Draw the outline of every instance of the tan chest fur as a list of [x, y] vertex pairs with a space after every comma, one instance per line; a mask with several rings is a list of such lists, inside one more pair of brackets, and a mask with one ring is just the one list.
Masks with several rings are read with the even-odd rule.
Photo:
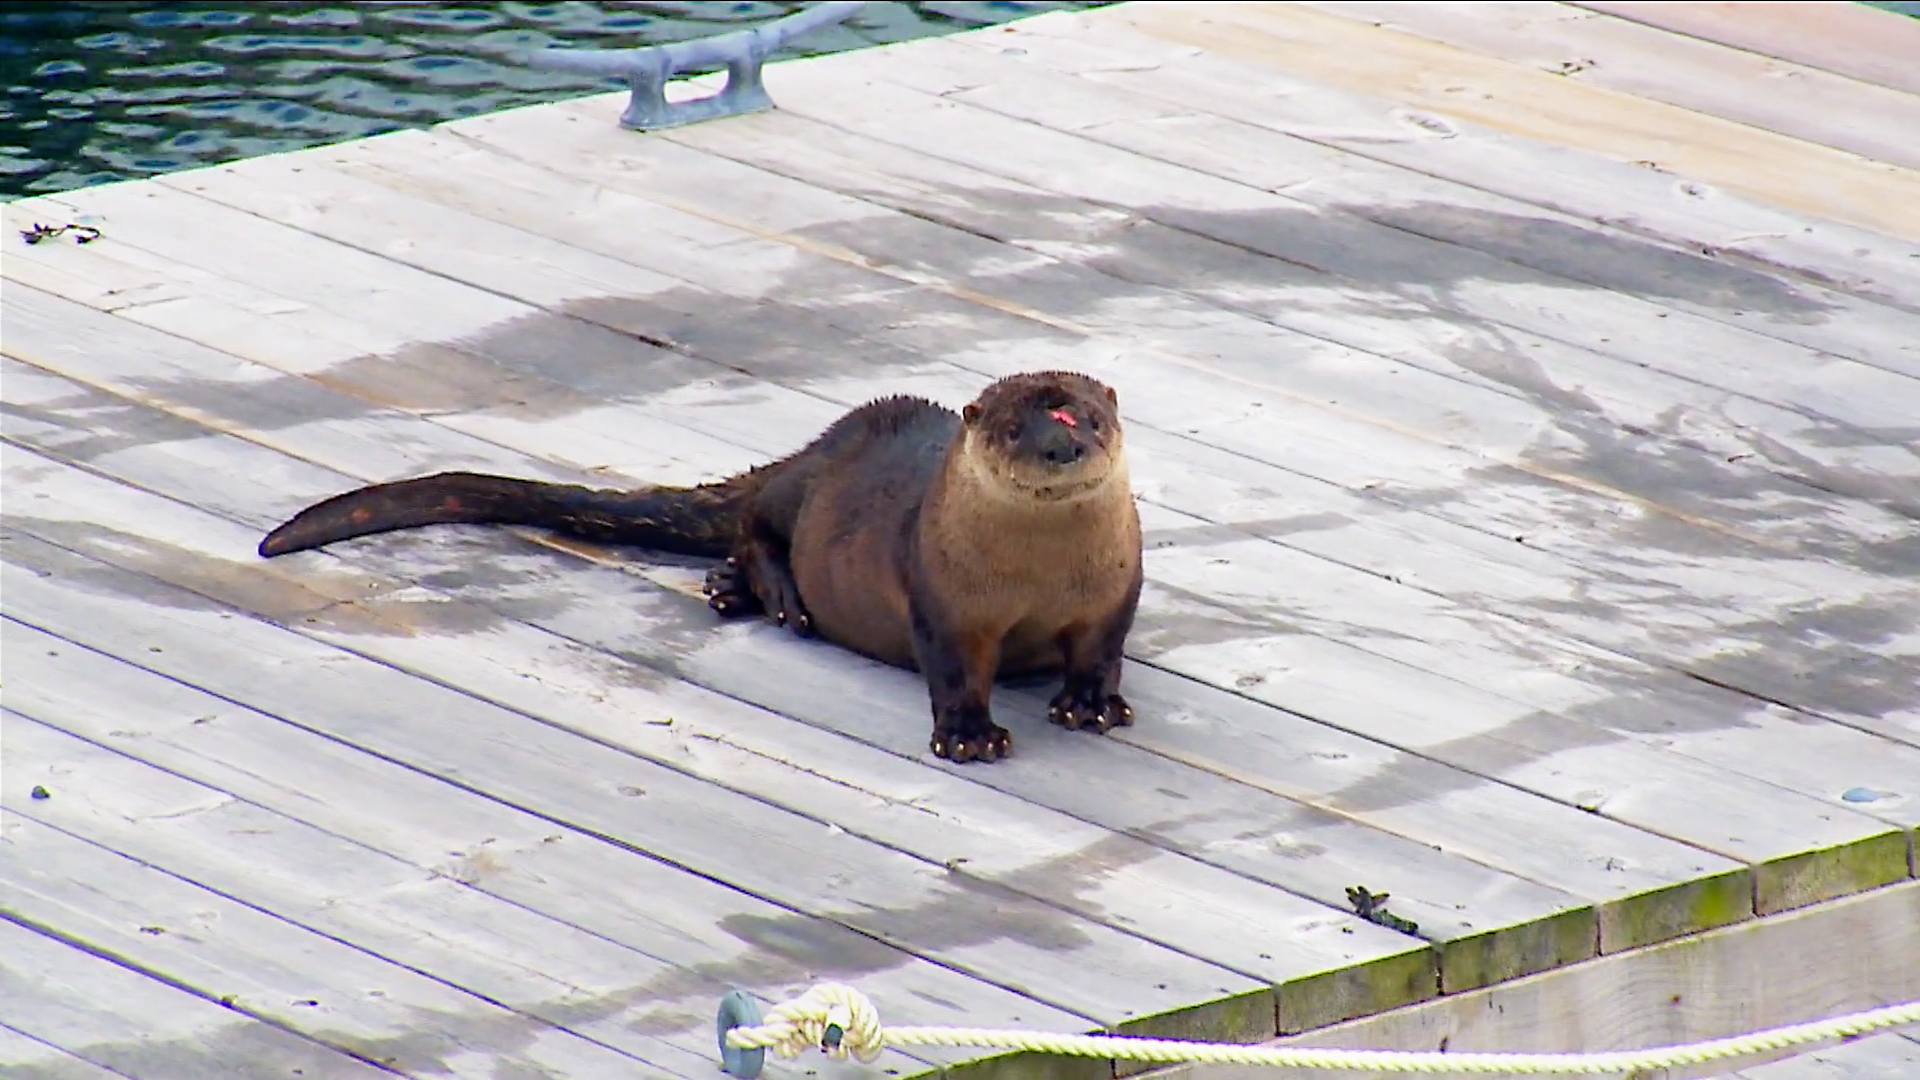
[[943, 582], [950, 614], [969, 634], [1000, 639], [1003, 671], [1050, 667], [1059, 662], [1056, 640], [1063, 630], [1100, 619], [1117, 609], [1129, 590], [1141, 556], [1138, 518], [1122, 460], [1099, 491], [1079, 500], [1051, 503], [1011, 494], [992, 480], [955, 469], [922, 513], [921, 550], [931, 574]]

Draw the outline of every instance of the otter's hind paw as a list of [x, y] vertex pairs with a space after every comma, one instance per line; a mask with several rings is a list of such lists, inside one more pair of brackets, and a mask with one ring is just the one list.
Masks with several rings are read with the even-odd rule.
[[967, 708], [963, 707], [944, 712], [936, 722], [930, 745], [932, 752], [938, 757], [960, 763], [977, 760], [989, 763], [1011, 755], [1011, 735], [1008, 730], [993, 723], [985, 708]]
[[708, 598], [709, 607], [723, 617], [743, 617], [761, 613], [764, 609], [759, 599], [751, 589], [736, 557], [729, 557], [721, 564], [715, 566], [708, 571], [703, 584], [703, 592]]
[[1103, 734], [1113, 727], [1130, 725], [1132, 721], [1132, 709], [1120, 694], [1100, 695], [1098, 686], [1076, 685], [1070, 682], [1050, 703], [1048, 715], [1053, 723], [1075, 730], [1088, 729]]
[[766, 613], [779, 625], [789, 627], [802, 636], [811, 636], [812, 620], [800, 599], [797, 586], [783, 569], [771, 568], [765, 573], [752, 573], [742, 567], [740, 558], [735, 556], [708, 571], [703, 588], [711, 608], [723, 616], [736, 617]]

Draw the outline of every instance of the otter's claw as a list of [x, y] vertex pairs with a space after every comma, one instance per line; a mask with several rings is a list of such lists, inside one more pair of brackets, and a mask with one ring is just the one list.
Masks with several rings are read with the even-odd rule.
[[958, 763], [976, 761], [992, 762], [1011, 755], [1011, 732], [993, 723], [984, 709], [961, 709], [942, 717], [936, 723], [930, 746], [935, 756]]
[[800, 599], [797, 587], [784, 568], [775, 568], [763, 575], [755, 575], [744, 568], [739, 557], [731, 557], [708, 571], [702, 589], [709, 598], [709, 606], [724, 617], [735, 617], [767, 613], [777, 625], [789, 627], [802, 636], [811, 636], [812, 621]]
[[708, 598], [709, 607], [723, 617], [742, 617], [757, 614], [764, 610], [759, 599], [750, 588], [737, 558], [729, 557], [725, 562], [710, 569], [703, 582], [702, 591]]
[[1070, 685], [1051, 701], [1048, 714], [1051, 722], [1073, 730], [1089, 729], [1103, 734], [1113, 727], [1131, 725], [1133, 712], [1124, 698], [1117, 694], [1107, 695], [1102, 699], [1096, 688]]

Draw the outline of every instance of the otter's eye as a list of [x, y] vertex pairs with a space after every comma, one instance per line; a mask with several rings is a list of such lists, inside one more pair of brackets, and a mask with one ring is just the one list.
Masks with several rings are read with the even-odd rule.
[[1096, 432], [1101, 431], [1101, 423], [1098, 417], [1094, 415], [1089, 415], [1087, 421], [1091, 431]]
[[1023, 430], [1021, 425], [1017, 424], [1013, 424], [1006, 427], [1005, 434], [1007, 441], [1012, 442], [1017, 442], [1020, 438]]

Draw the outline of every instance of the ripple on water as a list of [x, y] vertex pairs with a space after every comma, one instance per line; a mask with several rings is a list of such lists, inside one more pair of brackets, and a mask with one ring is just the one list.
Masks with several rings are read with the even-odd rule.
[[[549, 44], [612, 47], [682, 40], [730, 30], [797, 11], [802, 3], [573, 0], [562, 3], [244, 3], [8, 4], [0, 22], [0, 198], [36, 194], [212, 164], [618, 88], [619, 82], [528, 69], [518, 56]], [[886, 3], [875, 0], [846, 24], [812, 33], [786, 55], [814, 55], [994, 24], [1043, 11], [1098, 6], [1088, 2], [969, 2]]]

